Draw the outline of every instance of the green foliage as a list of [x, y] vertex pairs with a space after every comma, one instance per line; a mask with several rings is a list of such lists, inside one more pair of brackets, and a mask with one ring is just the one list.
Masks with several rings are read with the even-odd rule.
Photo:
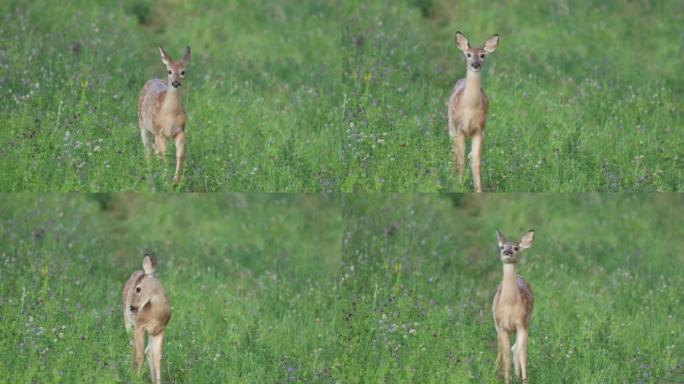
[[528, 369], [531, 383], [567, 383], [680, 382], [684, 377], [681, 369], [684, 353], [684, 335], [680, 332], [684, 314], [681, 290], [684, 266], [684, 201], [680, 195], [546, 195], [532, 194], [465, 196], [459, 206], [454, 206], [451, 195], [355, 195], [345, 199], [345, 234], [340, 306], [344, 313], [339, 350], [343, 370], [339, 377], [342, 382], [494, 383], [501, 380], [495, 367], [496, 337], [491, 312], [491, 297], [502, 276], [494, 232], [498, 227], [511, 239], [531, 228], [536, 228], [535, 244], [523, 254], [517, 271], [531, 283], [535, 296], [535, 307], [531, 322]]
[[163, 191], [172, 190], [174, 147], [169, 148], [168, 158], [145, 163], [137, 125], [137, 103], [140, 90], [148, 79], [165, 75], [156, 46], [163, 45], [172, 56], [178, 58], [187, 44], [193, 49], [183, 88], [184, 104], [188, 115], [186, 173], [180, 191], [320, 191], [335, 190], [342, 169], [337, 128], [340, 81], [337, 18], [334, 1], [208, 1], [201, 4], [165, 1], [95, 2], [91, 1], [57, 2], [50, 0], [3, 3], [0, 36], [3, 42], [2, 71], [0, 78], [1, 113], [0, 132], [0, 191], [57, 191], [61, 190], [110, 191]]
[[173, 145], [166, 158], [145, 163], [137, 126], [137, 98], [145, 81], [165, 75], [155, 46], [162, 45], [176, 58], [188, 44], [193, 53], [183, 91], [189, 123], [185, 179], [180, 191], [472, 191], [469, 173], [462, 183], [453, 177], [445, 103], [454, 84], [464, 73], [463, 59], [453, 44], [455, 30], [461, 29], [477, 44], [496, 31], [502, 36], [498, 51], [487, 59], [483, 76], [490, 102], [483, 170], [485, 191], [670, 191], [683, 189], [684, 117], [680, 106], [684, 88], [681, 66], [681, 36], [678, 26], [684, 23], [684, 6], [678, 2], [563, 1], [534, 3], [515, 1], [480, 2], [359, 0], [207, 1], [197, 4], [166, 0], [76, 1], [8, 1], [0, 5], [3, 43], [0, 77], [0, 191], [172, 191]]
[[482, 82], [491, 102], [485, 137], [483, 180], [485, 191], [678, 191], [683, 189], [684, 116], [680, 101], [684, 93], [684, 78], [680, 69], [682, 39], [678, 26], [684, 23], [684, 5], [680, 2], [561, 1], [557, 2], [492, 1], [436, 1], [433, 19], [422, 18], [422, 11], [401, 1], [345, 1], [346, 18], [342, 36], [345, 104], [343, 145], [345, 162], [351, 170], [341, 184], [344, 191], [374, 190], [393, 191], [473, 191], [470, 173], [461, 184], [452, 176], [451, 145], [447, 132], [446, 102], [457, 80], [466, 74], [463, 56], [454, 45], [454, 32], [461, 29], [477, 47], [495, 32], [502, 36], [497, 51], [486, 59]]
[[147, 369], [135, 374], [132, 346], [124, 330], [121, 309], [121, 290], [132, 271], [140, 269], [144, 251], [154, 250], [159, 262], [157, 273], [171, 297], [173, 313], [165, 341], [163, 372], [165, 382], [326, 382], [336, 340], [336, 288], [340, 259], [341, 218], [338, 197], [325, 195], [230, 194], [212, 195], [113, 195], [113, 210], [103, 211], [90, 195], [5, 195], [0, 203], [0, 380], [14, 383], [47, 382], [149, 382]]

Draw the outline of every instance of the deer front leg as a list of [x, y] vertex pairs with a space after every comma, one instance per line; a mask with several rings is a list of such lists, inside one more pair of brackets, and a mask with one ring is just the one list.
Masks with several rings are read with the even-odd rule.
[[459, 128], [453, 137], [453, 156], [456, 174], [461, 181], [464, 173], [465, 159], [465, 135]]
[[471, 165], [473, 177], [475, 192], [482, 193], [481, 180], [481, 158], [483, 145], [483, 141], [482, 132], [480, 131], [475, 134], [472, 139], [471, 160]]
[[516, 342], [518, 353], [518, 357], [520, 366], [520, 370], [522, 375], [522, 379], [524, 383], [528, 383], [526, 368], [527, 357], [526, 352], [528, 340], [528, 330], [521, 327], [518, 329], [516, 337]]
[[144, 359], [144, 331], [142, 327], [136, 326], [134, 332], [135, 348], [135, 352], [136, 366], [139, 373]]
[[174, 179], [174, 184], [178, 184], [180, 181], [183, 169], [183, 165], [185, 154], [184, 137], [185, 135], [183, 130], [175, 137], [176, 149], [176, 169]]
[[510, 383], [510, 344], [509, 337], [508, 333], [501, 329], [498, 334], [499, 342], [499, 350], [502, 357], [503, 364], [502, 366], [505, 382], [506, 384]]
[[162, 354], [163, 332], [153, 336], [151, 334], [148, 338], [148, 348], [147, 352], [148, 362], [150, 373], [151, 381], [156, 384], [161, 384], [161, 360]]

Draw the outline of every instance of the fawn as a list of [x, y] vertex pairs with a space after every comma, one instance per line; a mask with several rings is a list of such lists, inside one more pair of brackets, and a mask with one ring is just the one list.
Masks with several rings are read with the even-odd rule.
[[186, 116], [182, 104], [180, 88], [185, 75], [185, 70], [190, 58], [190, 47], [186, 47], [184, 58], [180, 61], [174, 61], [163, 48], [159, 47], [162, 63], [166, 66], [168, 73], [168, 82], [158, 79], [149, 80], [142, 89], [139, 99], [139, 108], [138, 117], [140, 133], [145, 150], [145, 158], [149, 159], [151, 147], [154, 143], [156, 155], [163, 157], [166, 155], [166, 145], [167, 139], [175, 139], [176, 151], [176, 168], [174, 178], [174, 184], [179, 184], [182, 172], [185, 153], [185, 130]]
[[518, 254], [532, 245], [534, 238], [534, 230], [530, 230], [523, 235], [518, 243], [508, 242], [502, 233], [497, 230], [497, 237], [503, 269], [503, 279], [497, 288], [493, 300], [492, 312], [498, 337], [499, 350], [497, 360], [503, 356], [503, 371], [506, 384], [510, 382], [510, 367], [509, 334], [516, 333], [516, 339], [512, 348], [515, 371], [516, 376], [521, 377], [523, 382], [527, 383], [527, 375], [526, 368], [527, 356], [526, 352], [528, 339], [528, 327], [533, 308], [534, 298], [530, 285], [520, 276], [516, 274], [515, 266], [518, 260]]
[[135, 353], [137, 369], [140, 371], [143, 361], [144, 332], [148, 333], [148, 345], [145, 351], [147, 357], [152, 383], [161, 384], [161, 369], [162, 347], [165, 330], [171, 316], [170, 302], [166, 293], [159, 280], [154, 277], [156, 266], [156, 258], [152, 255], [145, 255], [143, 262], [143, 270], [133, 272], [123, 288], [123, 311], [125, 327], [127, 331], [134, 329]]
[[467, 38], [459, 31], [455, 36], [456, 45], [466, 55], [466, 78], [458, 80], [448, 101], [448, 131], [453, 143], [453, 155], [457, 175], [462, 179], [465, 162], [465, 144], [466, 136], [472, 137], [471, 158], [471, 166], [475, 191], [482, 192], [480, 168], [483, 144], [483, 133], [487, 117], [488, 105], [488, 99], [481, 85], [481, 72], [485, 56], [495, 51], [498, 44], [498, 35], [491, 36], [482, 48], [471, 48]]

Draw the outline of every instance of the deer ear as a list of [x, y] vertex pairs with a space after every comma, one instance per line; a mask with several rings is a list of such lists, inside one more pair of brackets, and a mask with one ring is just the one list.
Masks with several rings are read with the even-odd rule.
[[149, 255], [144, 257], [143, 264], [143, 268], [145, 275], [153, 275], [156, 269], [156, 259], [153, 255]]
[[458, 48], [463, 51], [470, 49], [469, 41], [465, 35], [459, 31], [457, 31], [455, 37], [455, 41]]
[[488, 39], [486, 40], [484, 48], [485, 52], [490, 53], [495, 51], [498, 45], [499, 38], [498, 34], [495, 34]]
[[171, 65], [172, 60], [171, 58], [165, 50], [160, 46], [159, 49], [162, 61], [167, 67]]
[[534, 239], [535, 232], [534, 230], [530, 230], [524, 234], [521, 238], [520, 242], [519, 243], [519, 247], [524, 250], [525, 249], [529, 248], [532, 244]]
[[504, 243], [508, 242], [507, 241], [503, 234], [497, 229], [496, 231], [497, 239], [499, 247], [501, 247]]
[[183, 59], [183, 64], [186, 65], [187, 65], [190, 59], [190, 48], [188, 45], [185, 50], [185, 51]]

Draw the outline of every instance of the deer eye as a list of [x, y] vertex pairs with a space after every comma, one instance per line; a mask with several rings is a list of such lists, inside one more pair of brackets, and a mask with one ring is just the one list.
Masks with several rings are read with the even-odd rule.
[[185, 71], [181, 71], [181, 75], [184, 75], [185, 73]]
[[140, 293], [142, 289], [141, 288], [139, 285], [137, 288], [136, 286], [136, 292], [139, 293]]
[[472, 57], [472, 54], [471, 53], [467, 53], [467, 57], [470, 58]]
[[500, 249], [503, 250], [504, 248], [504, 246], [500, 246]]
[[519, 247], [515, 246], [517, 247], [514, 247], [514, 250], [517, 251], [519, 250]]
[[483, 59], [484, 59], [485, 55], [486, 54], [480, 54], [480, 58]]
[[169, 75], [173, 73], [172, 72], [170, 69], [168, 72]]

